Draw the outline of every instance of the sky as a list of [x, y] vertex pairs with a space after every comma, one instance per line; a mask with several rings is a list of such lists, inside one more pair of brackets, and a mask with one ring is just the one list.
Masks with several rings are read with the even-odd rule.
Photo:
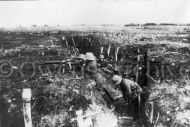
[[58, 25], [65, 26], [85, 24], [86, 25], [91, 25], [112, 24], [119, 25], [131, 23], [144, 23], [148, 22], [163, 23], [163, 22], [168, 23], [190, 23], [190, 0], [37, 0], [31, 1], [27, 0], [13, 1], [12, 0], [6, 1], [0, 1], [0, 27], [24, 26], [39, 25], [51, 25], [49, 26]]

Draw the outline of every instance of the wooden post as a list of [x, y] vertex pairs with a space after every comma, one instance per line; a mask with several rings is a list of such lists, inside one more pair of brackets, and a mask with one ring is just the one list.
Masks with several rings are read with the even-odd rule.
[[103, 45], [100, 49], [100, 55], [104, 54], [103, 53], [104, 48]]
[[121, 47], [117, 47], [115, 50], [115, 68], [117, 65], [118, 60], [118, 56], [119, 48]]
[[110, 55], [111, 45], [109, 44], [107, 52], [108, 58]]
[[140, 52], [138, 48], [138, 50], [137, 53], [138, 51], [137, 58], [137, 68], [136, 79], [137, 84], [138, 82], [139, 71], [139, 67], [140, 57], [139, 52]]
[[118, 55], [120, 47], [117, 47], [116, 50], [115, 57], [117, 63], [118, 61]]
[[[138, 48], [137, 54], [138, 52], [137, 57], [137, 68], [136, 79], [136, 83], [138, 83], [139, 79], [138, 81], [139, 75], [139, 70], [140, 56], [140, 52]], [[140, 94], [139, 92], [137, 98], [138, 96], [138, 109], [139, 121], [142, 122], [141, 115], [141, 99]]]
[[31, 110], [31, 102], [30, 104], [31, 100], [31, 89], [29, 88], [24, 88], [22, 93], [23, 105], [23, 111], [24, 119], [25, 127], [32, 127], [32, 123]]
[[151, 85], [149, 83], [148, 77], [149, 79], [148, 75], [150, 74], [150, 62], [149, 51], [150, 53], [149, 49], [147, 49], [146, 58], [146, 74], [147, 86]]
[[154, 112], [153, 114], [154, 110], [154, 103], [153, 102], [149, 102], [150, 106], [150, 114], [149, 119], [151, 126], [153, 122], [153, 116]]

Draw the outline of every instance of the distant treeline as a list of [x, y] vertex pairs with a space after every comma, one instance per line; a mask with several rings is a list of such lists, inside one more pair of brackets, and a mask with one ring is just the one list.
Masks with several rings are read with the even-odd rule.
[[169, 23], [159, 23], [161, 24], [153, 23], [149, 23], [141, 24], [129, 23], [131, 24], [126, 24], [123, 26], [141, 26], [139, 25], [146, 26], [190, 26], [190, 24], [183, 24]]
[[123, 26], [139, 26], [141, 24], [130, 23], [132, 24], [126, 24]]
[[153, 23], [145, 23], [144, 26], [158, 26], [156, 25], [165, 26], [178, 26], [180, 24], [170, 23], [159, 23], [161, 24]]
[[166, 25], [169, 26], [167, 25], [174, 26], [178, 26], [178, 24], [172, 23], [161, 23], [158, 25]]

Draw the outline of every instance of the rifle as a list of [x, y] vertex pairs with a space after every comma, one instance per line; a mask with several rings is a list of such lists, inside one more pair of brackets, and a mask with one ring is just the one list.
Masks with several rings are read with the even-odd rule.
[[[53, 60], [51, 61], [46, 61], [42, 63], [38, 64], [40, 65], [44, 65], [55, 64], [59, 64], [58, 71], [58, 72], [61, 76], [62, 69], [64, 66], [62, 65], [69, 65], [69, 71], [71, 71], [72, 69], [74, 76], [75, 74], [75, 66], [79, 65], [83, 68], [83, 61], [79, 60], [78, 61], [64, 60]], [[83, 71], [84, 69], [81, 69], [83, 75]], [[49, 67], [48, 68], [49, 70]]]
[[75, 65], [79, 65], [83, 62], [81, 61], [78, 60], [78, 61], [64, 60], [55, 60], [51, 61], [46, 61], [43, 63], [40, 64], [66, 64]]

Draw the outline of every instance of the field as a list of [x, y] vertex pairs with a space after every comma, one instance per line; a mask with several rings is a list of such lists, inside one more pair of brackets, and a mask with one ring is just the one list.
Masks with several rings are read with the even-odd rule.
[[[126, 114], [124, 101], [121, 97], [121, 92], [113, 88], [110, 81], [111, 75], [106, 73], [103, 68], [109, 69], [108, 65], [104, 67], [100, 66], [96, 75], [97, 82], [95, 82], [87, 76], [80, 78], [81, 73], [73, 69], [74, 65], [62, 64], [43, 64], [47, 61], [61, 61], [65, 60], [74, 61], [77, 59], [77, 55], [83, 53], [92, 52], [96, 55], [97, 59], [101, 53], [101, 47], [103, 50], [103, 54], [108, 58], [108, 64], [120, 70], [121, 74], [127, 72], [131, 74], [131, 79], [138, 80], [139, 85], [143, 88], [144, 92], [142, 95], [143, 115], [143, 122], [139, 123], [132, 123], [136, 126], [175, 126], [190, 126], [189, 120], [190, 94], [189, 82], [190, 68], [189, 64], [190, 58], [190, 26], [116, 26], [112, 25], [98, 26], [87, 26], [83, 26], [61, 27], [60, 26], [52, 27], [45, 26], [41, 27], [6, 29], [2, 28], [0, 31], [0, 55], [1, 59], [0, 68], [0, 96], [1, 100], [0, 107], [5, 110], [0, 111], [5, 117], [0, 119], [0, 123], [6, 127], [11, 127], [13, 126], [20, 127], [24, 126], [22, 107], [22, 98], [21, 94], [23, 88], [32, 88], [32, 121], [34, 127], [73, 127], [77, 126], [76, 112], [82, 111], [86, 122], [85, 126], [98, 127], [117, 127], [122, 126], [120, 119], [124, 113]], [[94, 84], [98, 84], [103, 88], [110, 93], [111, 97], [106, 94], [104, 90], [98, 90]], [[137, 77], [136, 70], [137, 65], [141, 68]], [[115, 108], [113, 110], [113, 102], [109, 100], [114, 100]], [[112, 123], [109, 125], [107, 120], [112, 120]], [[115, 51], [119, 49], [117, 55]], [[149, 105], [153, 103], [153, 108]], [[137, 56], [141, 59], [138, 61]]]

